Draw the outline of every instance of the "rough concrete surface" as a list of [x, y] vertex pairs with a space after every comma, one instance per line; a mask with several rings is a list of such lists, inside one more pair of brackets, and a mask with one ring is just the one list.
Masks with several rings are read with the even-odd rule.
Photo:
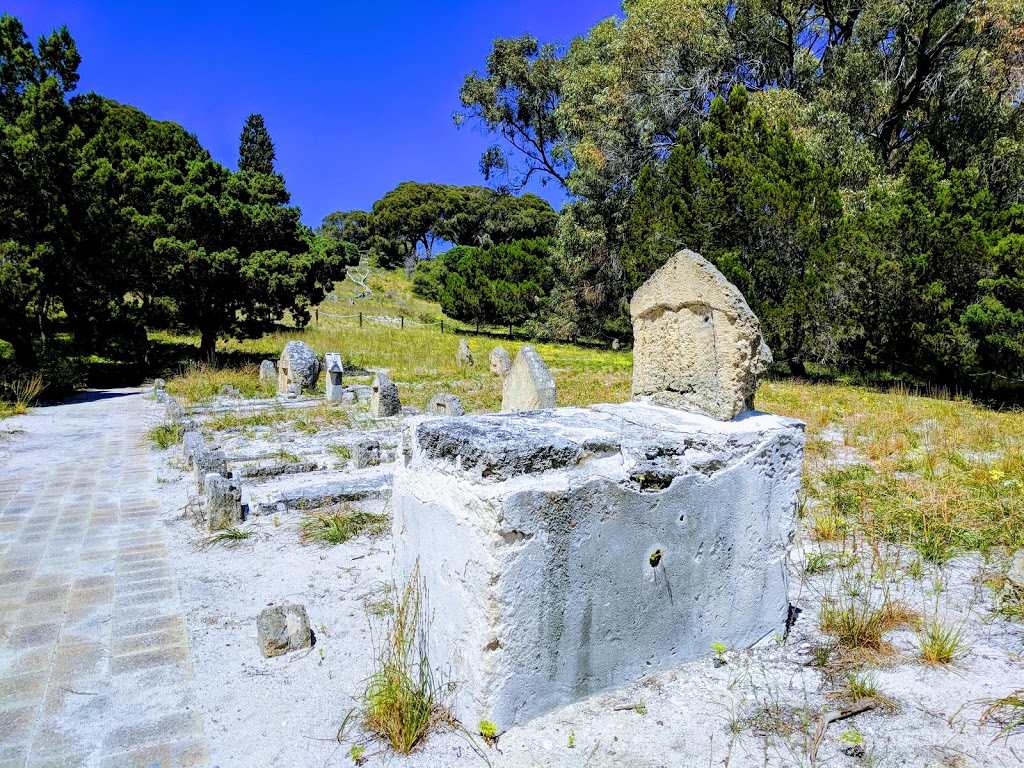
[[455, 697], [455, 714], [464, 722], [491, 721], [502, 731], [587, 696], [637, 681], [652, 672], [707, 655], [712, 642], [742, 649], [783, 630], [789, 604], [785, 563], [796, 514], [804, 437], [801, 423], [760, 413], [727, 423], [663, 407], [632, 403], [412, 423], [402, 461], [396, 465], [393, 496], [395, 549], [399, 572], [407, 579], [418, 562], [435, 616], [429, 649], [432, 662], [464, 682]]
[[773, 359], [762, 337], [759, 322], [740, 292], [712, 265], [697, 253], [685, 249], [672, 257], [635, 292], [630, 305], [634, 334], [633, 367], [633, 397], [673, 407], [685, 408], [723, 421], [753, 408], [753, 400], [761, 377]]

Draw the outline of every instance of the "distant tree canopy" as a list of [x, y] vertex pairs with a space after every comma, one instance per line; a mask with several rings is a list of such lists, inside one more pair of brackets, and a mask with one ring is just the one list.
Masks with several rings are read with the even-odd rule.
[[403, 182], [375, 203], [370, 212], [357, 211], [333, 213], [324, 218], [320, 231], [326, 235], [356, 244], [360, 250], [369, 253], [382, 267], [411, 266], [417, 258], [433, 259], [436, 242], [443, 241], [457, 245], [485, 246], [553, 236], [558, 216], [548, 203], [536, 195], [526, 194], [519, 197], [478, 186], [463, 187], [439, 184]]
[[564, 186], [571, 199], [560, 215], [552, 258], [554, 277], [544, 324], [552, 334], [568, 336], [628, 333], [628, 301], [635, 289], [673, 252], [686, 246], [703, 252], [736, 282], [761, 318], [777, 360], [799, 373], [811, 362], [835, 368], [905, 374], [959, 386], [1024, 379], [1024, 296], [1021, 292], [1024, 176], [1024, 3], [965, 0], [871, 0], [850, 4], [706, 0], [623, 0], [623, 18], [607, 18], [563, 48], [531, 37], [496, 39], [482, 71], [466, 76], [457, 123], [477, 123], [498, 139], [480, 160], [485, 173], [517, 188], [533, 176]]
[[240, 172], [255, 172], [265, 174], [271, 174], [275, 172], [274, 163], [276, 155], [273, 143], [265, 125], [262, 115], [253, 113], [248, 116], [243, 126], [240, 140], [239, 159], [238, 168]]
[[477, 247], [459, 245], [440, 255], [433, 262], [425, 261], [417, 265], [414, 277], [414, 290], [421, 295], [439, 301], [445, 314], [456, 319], [480, 324], [519, 325], [538, 316], [544, 309], [552, 278], [550, 259], [553, 241], [550, 237]]
[[100, 353], [128, 360], [145, 354], [146, 328], [176, 324], [199, 331], [203, 355], [212, 356], [218, 336], [245, 337], [263, 333], [288, 312], [301, 324], [308, 319], [308, 306], [321, 300], [344, 265], [345, 252], [300, 224], [298, 209], [289, 206], [283, 178], [273, 171], [273, 146], [261, 121], [250, 117], [243, 133], [239, 173], [233, 173], [214, 161], [193, 136], [176, 124], [155, 121], [136, 109], [90, 94], [67, 99], [76, 82], [79, 57], [72, 38], [64, 27], [31, 46], [18, 19], [0, 15], [0, 334], [14, 346], [18, 363], [27, 368], [54, 354], [55, 339], [70, 337], [72, 354]]

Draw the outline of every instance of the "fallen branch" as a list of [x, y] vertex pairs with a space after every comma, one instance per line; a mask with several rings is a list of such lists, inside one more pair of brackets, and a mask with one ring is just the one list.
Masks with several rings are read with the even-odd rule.
[[857, 715], [875, 708], [877, 703], [869, 701], [856, 703], [849, 708], [832, 711], [824, 714], [820, 720], [810, 743], [809, 756], [809, 761], [812, 768], [816, 765], [816, 758], [818, 749], [824, 738], [826, 730], [829, 724]]
[[613, 706], [613, 711], [627, 711], [634, 710], [641, 714], [646, 713], [646, 708], [643, 702], [639, 702], [637, 703], [621, 704]]

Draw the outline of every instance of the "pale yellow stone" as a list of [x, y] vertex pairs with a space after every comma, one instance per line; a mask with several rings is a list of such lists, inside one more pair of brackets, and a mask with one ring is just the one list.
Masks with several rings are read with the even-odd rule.
[[721, 420], [730, 420], [742, 412], [753, 408], [753, 399], [762, 376], [772, 360], [770, 351], [763, 340], [759, 322], [740, 292], [712, 265], [697, 253], [685, 249], [675, 255], [637, 290], [631, 302], [631, 314], [634, 332], [633, 371], [633, 398], [696, 412]]

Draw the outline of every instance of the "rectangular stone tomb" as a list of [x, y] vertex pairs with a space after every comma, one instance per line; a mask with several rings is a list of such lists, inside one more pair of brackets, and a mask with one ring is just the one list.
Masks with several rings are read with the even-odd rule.
[[428, 658], [437, 675], [456, 682], [455, 715], [470, 728], [485, 719], [504, 729], [598, 692], [620, 687], [655, 671], [712, 654], [712, 642], [740, 650], [784, 630], [788, 607], [785, 561], [793, 532], [805, 436], [800, 422], [750, 411], [727, 423], [658, 405], [636, 403], [409, 422], [393, 482], [394, 536], [398, 577], [407, 579], [418, 561], [425, 589]]

